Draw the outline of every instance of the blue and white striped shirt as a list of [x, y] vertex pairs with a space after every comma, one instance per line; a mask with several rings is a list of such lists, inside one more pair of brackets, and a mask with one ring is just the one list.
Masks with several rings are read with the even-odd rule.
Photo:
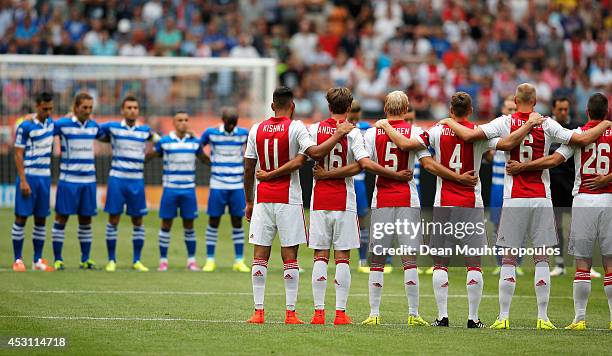
[[504, 178], [506, 161], [505, 152], [503, 151], [496, 151], [493, 157], [492, 168], [492, 186], [497, 186], [503, 192], [504, 182]]
[[[358, 122], [357, 122], [356, 126], [360, 131], [362, 135], [365, 135], [365, 133], [368, 129], [372, 127], [368, 122], [364, 121], [360, 121]], [[361, 171], [361, 172], [354, 176], [354, 180], [364, 181], [366, 177], [365, 175], [365, 171]]]
[[197, 156], [203, 152], [199, 140], [191, 135], [187, 135], [181, 139], [176, 136], [175, 132], [171, 132], [170, 134], [161, 138], [155, 145], [155, 151], [163, 154], [163, 187], [168, 188], [176, 188], [180, 189], [195, 188], [195, 173]]
[[94, 141], [102, 136], [99, 126], [94, 120], [89, 119], [82, 124], [75, 116], [71, 117], [64, 117], [55, 122], [54, 129], [54, 135], [60, 136], [61, 148], [60, 173], [59, 180], [72, 183], [96, 183], [96, 176], [94, 150]]
[[51, 177], [50, 167], [53, 144], [54, 121], [49, 117], [43, 122], [39, 121], [36, 115], [32, 119], [23, 121], [18, 127], [16, 133], [15, 148], [24, 148], [24, 170], [26, 175], [31, 176]]
[[112, 161], [109, 176], [127, 179], [144, 179], [144, 161], [146, 145], [147, 141], [152, 139], [155, 135], [149, 126], [135, 124], [134, 126], [130, 126], [124, 121], [106, 123], [101, 125], [101, 130], [104, 136], [110, 138], [112, 149]]
[[243, 180], [244, 168], [243, 164], [244, 148], [248, 138], [249, 132], [246, 128], [237, 127], [230, 133], [226, 132], [223, 124], [215, 128], [208, 128], [201, 136], [201, 143], [203, 147], [210, 143], [211, 149], [211, 170], [210, 189], [217, 189], [231, 190], [235, 189], [243, 189]]

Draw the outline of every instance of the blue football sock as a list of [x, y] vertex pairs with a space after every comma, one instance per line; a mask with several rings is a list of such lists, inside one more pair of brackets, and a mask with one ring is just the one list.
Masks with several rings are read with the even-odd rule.
[[14, 223], [12, 227], [12, 239], [14, 254], [14, 261], [19, 260], [17, 259], [22, 259], [22, 253], [24, 238], [24, 229], [25, 225], [21, 225]]
[[55, 261], [63, 261], [62, 255], [62, 251], [65, 234], [65, 226], [58, 223], [54, 223], [52, 230], [52, 241], [54, 257]]
[[185, 244], [187, 249], [188, 258], [192, 258], [195, 257], [196, 251], [196, 240], [195, 233], [193, 229], [184, 229]]
[[133, 237], [132, 241], [133, 247], [133, 263], [140, 261], [145, 239], [145, 230], [144, 226], [133, 226]]
[[167, 256], [170, 239], [170, 232], [162, 229], [160, 229], [159, 234], [159, 242], [160, 258], [167, 259]]
[[33, 231], [33, 248], [34, 252], [33, 261], [36, 262], [42, 258], [44, 244], [46, 236], [46, 230], [45, 225], [35, 225]]
[[207, 257], [210, 258], [214, 258], [215, 254], [215, 250], [218, 237], [218, 228], [214, 228], [209, 225], [206, 230], [206, 241]]
[[89, 260], [93, 234], [92, 233], [91, 224], [87, 224], [85, 225], [79, 225], [77, 234], [80, 243], [81, 251], [81, 262], [85, 262]]
[[232, 239], [234, 244], [235, 256], [235, 260], [239, 260], [243, 259], [244, 239], [245, 241], [244, 234], [244, 230], [241, 226], [241, 228], [233, 228], [232, 231]]
[[108, 260], [111, 261], [116, 261], [116, 254], [117, 232], [117, 225], [114, 225], [110, 223], [109, 222], [106, 226], [106, 243], [108, 255]]

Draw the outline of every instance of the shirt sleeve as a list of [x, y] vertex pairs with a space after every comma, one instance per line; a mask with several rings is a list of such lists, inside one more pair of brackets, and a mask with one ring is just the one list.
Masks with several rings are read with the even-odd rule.
[[364, 158], [371, 157], [365, 147], [365, 144], [363, 136], [358, 128], [354, 128], [350, 133], [351, 143], [351, 148], [355, 161], [358, 161]]
[[100, 125], [96, 123], [95, 125], [96, 125], [98, 129], [96, 135], [96, 139], [100, 139], [106, 136], [105, 132], [104, 131]]
[[297, 141], [299, 145], [298, 154], [305, 154], [305, 151], [309, 148], [316, 145], [308, 131], [304, 125], [301, 121], [295, 121], [291, 124], [295, 126]]
[[561, 145], [555, 152], [560, 154], [565, 158], [565, 162], [566, 161], [573, 156], [575, 152], [575, 148], [574, 147], [570, 145], [564, 144], [565, 145]]
[[550, 118], [547, 118], [542, 125], [542, 127], [544, 130], [545, 134], [549, 136], [553, 140], [551, 141], [557, 142], [563, 144], [569, 144], [573, 133], [573, 131], [568, 129], [563, 128], [558, 122]]
[[162, 154], [163, 152], [162, 144], [162, 140], [161, 139], [155, 143], [154, 148], [155, 152]]
[[507, 136], [508, 120], [508, 116], [502, 116], [497, 118], [486, 124], [480, 125], [479, 126], [483, 131], [488, 139], [499, 137], [503, 137]]
[[368, 128], [364, 135], [364, 140], [366, 149], [370, 157], [374, 160], [376, 156], [375, 153], [375, 128]]
[[425, 131], [424, 131], [419, 127], [413, 127], [414, 133], [410, 135], [414, 137], [426, 148], [435, 148], [436, 144], [439, 140], [440, 133], [441, 127], [440, 125], [436, 125]]
[[246, 148], [244, 156], [245, 158], [256, 159], [257, 159], [256, 146], [256, 135], [258, 128], [259, 124], [255, 124], [257, 125], [253, 125], [249, 132], [249, 134], [247, 140]]
[[17, 148], [25, 148], [27, 140], [28, 140], [29, 136], [29, 126], [26, 122], [22, 122], [18, 127], [16, 132], [16, 136], [14, 146]]
[[200, 139], [200, 144], [203, 146], [207, 146], [205, 145], [209, 144], [209, 137], [210, 139], [209, 129], [206, 129], [203, 133]]
[[61, 124], [62, 120], [60, 119], [54, 123], [54, 127], [53, 134], [55, 136], [61, 135]]
[[487, 150], [496, 150], [497, 145], [501, 138], [496, 138], [490, 139], [484, 142], [487, 144]]

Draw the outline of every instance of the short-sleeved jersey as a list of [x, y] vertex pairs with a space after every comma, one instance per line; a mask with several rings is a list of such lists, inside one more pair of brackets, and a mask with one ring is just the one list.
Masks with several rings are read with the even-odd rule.
[[[367, 130], [365, 137], [366, 147], [372, 160], [384, 167], [393, 171], [410, 170], [414, 170], [415, 160], [423, 158], [431, 155], [427, 149], [415, 151], [401, 151], [389, 138], [383, 129], [372, 128]], [[384, 177], [378, 176], [376, 178], [371, 207], [374, 208], [397, 207], [420, 207], [420, 201], [415, 181], [402, 182]], [[407, 138], [416, 138], [423, 132], [420, 128], [413, 126], [409, 123], [398, 120], [389, 121], [390, 125]]]
[[102, 137], [102, 133], [97, 123], [93, 120], [89, 119], [82, 124], [75, 116], [71, 117], [64, 117], [55, 122], [54, 129], [54, 135], [60, 136], [61, 148], [60, 173], [59, 180], [74, 183], [96, 183], [96, 178], [94, 147], [94, 140]]
[[[273, 117], [252, 126], [250, 130], [245, 153], [245, 158], [256, 159], [260, 170], [271, 171], [280, 167], [298, 155], [303, 154], [310, 147], [316, 145], [312, 140], [304, 124], [298, 120], [292, 120], [287, 117]], [[302, 205], [302, 194], [299, 177], [299, 173], [297, 170], [289, 174], [264, 182], [256, 181], [255, 198], [255, 203], [277, 203]]]
[[[317, 180], [313, 178], [313, 185], [310, 210], [323, 210], [346, 211], [356, 212], [356, 198], [353, 177], [347, 177], [345, 178]], [[366, 151], [363, 136], [358, 128], [354, 128], [351, 132], [340, 139], [328, 154], [316, 163], [326, 170], [331, 170], [344, 167], [369, 156], [368, 152]], [[335, 119], [331, 118], [309, 126], [308, 130], [313, 141], [319, 145], [325, 142], [336, 132], [337, 123]]]
[[[460, 175], [473, 169], [478, 177], [483, 154], [489, 150], [494, 149], [499, 139], [492, 139], [469, 143], [459, 139], [447, 125], [437, 125], [420, 135], [418, 139], [424, 146], [433, 148], [435, 160], [444, 166]], [[483, 207], [480, 179], [475, 187], [466, 186], [454, 181], [437, 177], [436, 192], [433, 206], [454, 207]], [[471, 129], [476, 125], [468, 121], [462, 121], [458, 123]]]
[[497, 186], [501, 193], [504, 185], [504, 175], [506, 162], [505, 151], [495, 151], [492, 162], [492, 186]]
[[[596, 190], [592, 190], [585, 186], [584, 182], [588, 179], [593, 178], [597, 175], [608, 175], [611, 171], [610, 166], [612, 159], [612, 129], [607, 129], [596, 141], [584, 147], [578, 147], [567, 145], [562, 145], [556, 152], [560, 154], [567, 160], [573, 156], [575, 165], [575, 179], [572, 193], [574, 196], [580, 193], [589, 194], [608, 194], [612, 193], [612, 184]], [[574, 132], [581, 133], [598, 125], [599, 121], [588, 121], [583, 127], [575, 129]]]
[[15, 142], [15, 147], [24, 149], [24, 171], [27, 176], [38, 176], [51, 177], [50, 167], [53, 144], [54, 122], [50, 117], [40, 122], [36, 116], [32, 118], [24, 121], [17, 127]]
[[[506, 160], [513, 160], [521, 162], [528, 162], [543, 157], [549, 150], [551, 143], [556, 142], [563, 144], [569, 143], [572, 135], [571, 131], [564, 128], [553, 119], [547, 118], [542, 125], [534, 127], [521, 144], [506, 153]], [[504, 198], [550, 198], [550, 177], [548, 169], [540, 171], [525, 171], [515, 176], [504, 174]], [[502, 116], [486, 124], [480, 126], [488, 139], [499, 137], [506, 137], [519, 128], [528, 121], [530, 113], [517, 112], [511, 115]]]
[[182, 189], [195, 188], [196, 184], [195, 180], [196, 160], [198, 155], [202, 153], [202, 149], [199, 140], [191, 135], [187, 135], [182, 138], [177, 137], [176, 132], [172, 132], [168, 135], [163, 137], [155, 144], [154, 148], [156, 152], [163, 154], [163, 187], [167, 188]]
[[148, 125], [142, 125], [136, 124], [130, 127], [124, 120], [120, 122], [111, 122], [100, 125], [100, 128], [104, 136], [110, 138], [112, 149], [112, 157], [111, 168], [109, 176], [127, 179], [144, 179], [144, 160], [147, 141], [151, 140], [155, 134]]
[[210, 145], [211, 149], [211, 169], [210, 188], [230, 190], [237, 189], [243, 189], [244, 163], [243, 165], [244, 147], [248, 138], [249, 132], [246, 128], [236, 127], [229, 133], [225, 131], [224, 125], [205, 130], [201, 137], [201, 142], [202, 146]]
[[[365, 133], [368, 129], [372, 127], [368, 122], [364, 121], [361, 121], [357, 122], [356, 127], [360, 131], [362, 135], [365, 135]], [[353, 177], [355, 181], [364, 181], [365, 179], [365, 171], [362, 171]]]

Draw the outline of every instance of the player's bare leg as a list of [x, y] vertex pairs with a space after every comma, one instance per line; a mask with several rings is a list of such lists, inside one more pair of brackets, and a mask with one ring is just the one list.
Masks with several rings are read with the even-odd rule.
[[105, 268], [107, 272], [116, 272], [116, 254], [117, 232], [117, 227], [120, 221], [120, 215], [109, 215], [108, 223], [106, 227], [106, 242], [108, 257], [108, 262]]
[[55, 264], [54, 263], [55, 270], [64, 270], [65, 268], [62, 255], [63, 244], [65, 237], [65, 226], [68, 221], [69, 216], [58, 214], [56, 213], [55, 217], [55, 221], [52, 230], [52, 241], [53, 249]]
[[428, 326], [429, 324], [419, 316], [419, 283], [419, 277], [417, 265], [417, 255], [403, 255], [401, 258], [404, 271], [404, 284], [408, 305], [408, 326]]
[[264, 315], [264, 304], [265, 286], [266, 282], [268, 261], [270, 256], [271, 248], [270, 246], [266, 246], [254, 245], [254, 254], [251, 273], [252, 273], [252, 282], [255, 311], [251, 318], [246, 322], [249, 323], [262, 324], [265, 322]]
[[170, 240], [170, 231], [172, 227], [173, 223], [173, 219], [162, 219], [160, 228], [158, 236], [159, 236], [159, 242], [160, 260], [159, 264], [158, 271], [165, 272], [168, 268], [168, 260], [167, 256]]
[[441, 257], [438, 256], [433, 258], [434, 260], [434, 270], [432, 276], [432, 282], [434, 294], [438, 310], [438, 318], [431, 324], [434, 326], [448, 327], [449, 323], [447, 306], [448, 294], [448, 266], [450, 261], [449, 258]]
[[485, 328], [485, 325], [480, 320], [478, 314], [479, 306], [481, 301], [484, 284], [481, 267], [481, 256], [465, 256], [465, 262], [467, 270], [466, 282], [466, 286], [468, 298], [468, 317], [467, 328]]
[[143, 224], [143, 216], [133, 216], [131, 218], [133, 229], [132, 235], [133, 255], [133, 262], [132, 269], [142, 272], [146, 272], [150, 270], [141, 262], [141, 255], [144, 244], [145, 238], [145, 228]]
[[352, 322], [351, 318], [346, 313], [346, 309], [350, 287], [351, 281], [351, 277], [349, 264], [350, 258], [350, 250], [341, 250], [343, 251], [334, 250], [334, 254], [336, 266], [335, 277], [334, 282], [336, 294], [336, 313], [334, 323], [334, 325], [342, 325], [351, 324]]
[[190, 271], [198, 271], [201, 269], [197, 266], [196, 259], [196, 240], [194, 228], [194, 219], [183, 219], [184, 236], [187, 253], [187, 269]]
[[497, 320], [490, 327], [493, 329], [509, 329], [509, 315], [510, 307], [516, 284], [516, 274], [517, 256], [509, 254], [504, 254], [502, 261], [502, 265], [500, 273], [499, 284], [498, 291], [499, 289], [499, 314]]
[[362, 325], [380, 325], [380, 308], [384, 279], [384, 269], [387, 257], [386, 255], [380, 255], [372, 254], [370, 266], [370, 271], [368, 280], [369, 292], [370, 316], [362, 322]]
[[550, 287], [551, 283], [550, 281], [551, 275], [550, 277], [549, 259], [547, 255], [534, 255], [534, 262], [535, 268], [534, 283], [538, 309], [537, 329], [548, 330], [557, 328], [548, 320], [547, 311], [550, 295]]
[[297, 259], [298, 246], [281, 247], [281, 255], [284, 266], [284, 273], [283, 271], [286, 296], [286, 313], [285, 324], [303, 324], [303, 321], [296, 317], [295, 307], [297, 300], [299, 281], [299, 267]]
[[312, 274], [312, 288], [314, 304], [315, 309], [313, 318], [311, 320], [311, 324], [325, 324], [325, 297], [327, 285], [327, 270], [330, 252], [329, 250], [314, 250], [314, 260]]

